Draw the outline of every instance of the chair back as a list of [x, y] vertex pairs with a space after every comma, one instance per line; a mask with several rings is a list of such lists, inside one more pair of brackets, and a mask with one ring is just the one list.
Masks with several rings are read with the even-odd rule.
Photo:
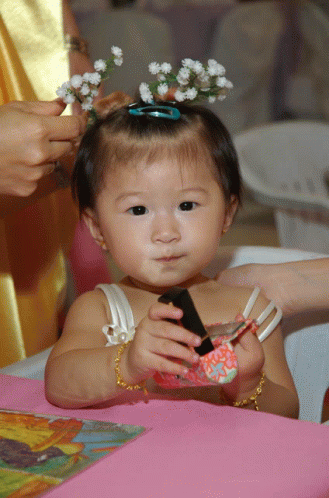
[[225, 66], [228, 79], [232, 81], [234, 85], [227, 98], [211, 105], [211, 109], [217, 114], [227, 127], [231, 134], [237, 133], [249, 127], [271, 120], [272, 92], [272, 81], [276, 55], [281, 37], [285, 29], [285, 20], [280, 8], [271, 1], [236, 4], [222, 19], [213, 37], [214, 41], [210, 56]]
[[329, 124], [321, 122], [296, 120], [266, 124], [238, 134], [234, 138], [234, 143], [238, 154], [243, 182], [258, 203], [275, 208], [275, 217], [281, 245], [285, 247], [295, 248], [322, 253], [329, 253], [329, 198], [328, 194], [329, 136]]
[[[326, 392], [329, 387], [329, 312], [320, 317], [323, 322], [315, 325], [310, 325], [310, 318], [298, 316], [293, 320], [282, 319], [285, 351], [288, 365], [293, 377], [300, 401], [300, 410], [299, 419], [317, 422], [321, 422], [323, 403]], [[320, 258], [326, 256], [318, 254], [299, 250], [293, 250], [280, 248], [243, 246], [235, 248], [223, 248], [218, 257], [210, 264], [205, 273], [209, 276], [214, 276], [223, 269], [251, 263], [271, 264]]]

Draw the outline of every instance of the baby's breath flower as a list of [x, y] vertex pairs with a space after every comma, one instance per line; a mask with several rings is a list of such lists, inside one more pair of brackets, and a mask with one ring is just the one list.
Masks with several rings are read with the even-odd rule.
[[160, 84], [157, 91], [160, 96], [161, 96], [165, 95], [168, 91], [168, 89], [169, 89], [167, 84], [163, 83], [161, 84]]
[[160, 64], [157, 63], [157, 62], [153, 62], [149, 64], [148, 69], [149, 67], [149, 72], [154, 75], [159, 73], [160, 69]]
[[216, 97], [215, 96], [211, 96], [208, 98], [208, 102], [210, 103], [214, 103], [216, 101]]
[[111, 49], [112, 54], [116, 57], [121, 58], [122, 58], [122, 49], [118, 48], [120, 47], [112, 46]]
[[171, 64], [169, 63], [162, 63], [161, 66], [161, 71], [166, 74], [169, 74], [171, 72], [172, 68]]
[[90, 82], [90, 79], [91, 73], [87, 72], [85, 73], [84, 73], [82, 77], [84, 82]]
[[56, 90], [56, 93], [58, 97], [63, 98], [66, 96], [66, 89], [68, 88], [63, 86], [64, 84]]
[[80, 93], [84, 96], [88, 95], [90, 92], [90, 87], [85, 83], [81, 86]]
[[91, 73], [89, 79], [90, 83], [94, 85], [99, 85], [101, 81], [101, 77], [99, 73], [97, 72], [93, 72], [95, 73]]
[[99, 93], [100, 92], [96, 89], [92, 89], [90, 93], [92, 97], [94, 97], [98, 95]]
[[225, 87], [227, 80], [225, 77], [218, 77], [216, 81], [216, 85], [223, 88]]
[[81, 108], [85, 111], [89, 111], [93, 108], [92, 103], [85, 102], [81, 104]]
[[177, 75], [177, 80], [179, 84], [184, 85], [188, 84], [190, 75], [190, 70], [186, 67], [180, 69]]
[[200, 61], [196, 61], [194, 62], [193, 71], [198, 75], [202, 74], [204, 73], [204, 69], [202, 63]]
[[114, 60], [114, 64], [118, 66], [121, 66], [123, 62], [123, 58], [121, 57], [115, 57]]
[[98, 59], [100, 60], [95, 61], [94, 65], [94, 69], [97, 71], [105, 71], [106, 67], [106, 62], [102, 59]]
[[142, 100], [147, 103], [152, 103], [153, 101], [153, 96], [150, 90], [149, 85], [145, 83], [141, 83], [139, 87], [139, 89], [141, 97]]
[[83, 81], [82, 76], [80, 75], [74, 75], [71, 79], [70, 81], [73, 88], [78, 89], [82, 85]]
[[160, 73], [160, 74], [157, 75], [158, 82], [159, 81], [165, 81], [166, 79], [165, 75]]
[[182, 92], [179, 90], [177, 90], [174, 95], [175, 99], [179, 102], [181, 102], [185, 100], [185, 96], [184, 92]]
[[70, 93], [68, 93], [64, 96], [63, 101], [67, 104], [72, 104], [76, 100], [74, 95]]
[[193, 60], [189, 58], [186, 58], [182, 60], [182, 65], [183, 67], [192, 68], [194, 67], [194, 62]]
[[189, 100], [193, 100], [197, 97], [198, 93], [196, 89], [197, 88], [190, 88], [186, 90], [185, 94], [185, 98]]
[[226, 82], [225, 87], [228, 89], [232, 89], [233, 87], [233, 83], [231, 81], [226, 79]]

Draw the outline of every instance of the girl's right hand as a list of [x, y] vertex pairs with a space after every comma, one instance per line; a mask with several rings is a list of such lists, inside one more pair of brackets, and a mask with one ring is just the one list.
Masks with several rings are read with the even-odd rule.
[[183, 311], [173, 306], [162, 303], [155, 303], [149, 310], [148, 314], [139, 324], [136, 329], [134, 338], [127, 350], [125, 361], [125, 381], [134, 384], [152, 376], [157, 371], [176, 375], [185, 376], [188, 371], [187, 367], [179, 363], [177, 360], [181, 360], [191, 364], [199, 361], [199, 356], [193, 349], [201, 344], [201, 338], [182, 327], [167, 320], [179, 320], [183, 315]]

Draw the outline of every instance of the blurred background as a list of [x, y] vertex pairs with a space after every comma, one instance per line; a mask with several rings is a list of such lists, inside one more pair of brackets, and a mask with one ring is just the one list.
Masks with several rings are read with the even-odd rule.
[[141, 81], [149, 82], [152, 78], [148, 71], [148, 64], [154, 61], [171, 63], [175, 66], [187, 57], [205, 62], [212, 57], [225, 66], [228, 78], [235, 87], [225, 101], [212, 104], [211, 108], [224, 122], [233, 136], [238, 150], [245, 189], [244, 202], [231, 229], [223, 238], [223, 245], [259, 245], [291, 247], [329, 254], [328, 221], [328, 198], [329, 132], [328, 122], [329, 110], [329, 3], [324, 0], [245, 1], [223, 0], [72, 0], [71, 5], [82, 35], [89, 43], [92, 60], [108, 57], [112, 44], [123, 48], [124, 62], [105, 84], [106, 93], [119, 89], [134, 95]]

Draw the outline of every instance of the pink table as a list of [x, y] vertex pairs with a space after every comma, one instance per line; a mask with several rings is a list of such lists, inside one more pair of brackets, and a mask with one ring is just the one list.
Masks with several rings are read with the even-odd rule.
[[131, 405], [124, 405], [107, 408], [75, 410], [62, 410], [47, 403], [44, 396], [44, 383], [40, 381], [0, 375], [0, 407], [83, 418], [143, 425], [153, 429], [47, 494], [48, 498], [103, 498], [116, 497], [146, 498], [207, 497], [252, 498], [256, 496], [286, 498], [324, 498], [329, 496], [329, 427], [307, 422], [289, 420], [278, 416], [226, 407], [217, 407], [194, 401], [184, 402], [156, 399]]

